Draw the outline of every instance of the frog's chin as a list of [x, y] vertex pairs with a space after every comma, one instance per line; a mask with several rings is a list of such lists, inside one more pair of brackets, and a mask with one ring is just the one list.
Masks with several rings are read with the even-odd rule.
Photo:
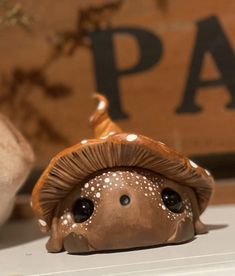
[[71, 254], [82, 253], [87, 253], [93, 251], [95, 251], [95, 248], [90, 244], [85, 236], [81, 234], [77, 234], [73, 232], [72, 232], [65, 237], [64, 240], [63, 245], [64, 243], [64, 248], [67, 252]]

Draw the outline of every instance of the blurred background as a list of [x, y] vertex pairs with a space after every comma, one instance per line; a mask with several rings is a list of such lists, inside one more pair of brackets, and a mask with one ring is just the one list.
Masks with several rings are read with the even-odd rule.
[[20, 205], [28, 200], [32, 188], [43, 169], [57, 152], [83, 139], [93, 137], [89, 125], [89, 118], [95, 108], [92, 99], [92, 92], [99, 91], [106, 95], [110, 102], [110, 114], [125, 131], [143, 134], [163, 142], [188, 156], [197, 163], [210, 170], [217, 180], [216, 192], [211, 203], [228, 203], [235, 202], [235, 136], [235, 59], [234, 55], [235, 35], [235, 23], [234, 18], [235, 4], [234, 0], [210, 0], [198, 1], [176, 0], [74, 0], [64, 1], [0, 0], [0, 110], [11, 119], [33, 145], [37, 158], [36, 165], [26, 184], [20, 192], [18, 199]]

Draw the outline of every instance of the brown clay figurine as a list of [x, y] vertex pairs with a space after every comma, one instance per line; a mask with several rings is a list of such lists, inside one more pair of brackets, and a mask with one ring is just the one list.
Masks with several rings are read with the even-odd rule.
[[108, 114], [108, 102], [104, 96], [97, 94], [98, 104], [97, 109], [91, 119], [91, 123], [94, 129], [95, 139], [84, 140], [77, 144], [63, 151], [54, 157], [34, 188], [32, 199], [33, 208], [37, 216], [42, 231], [50, 233], [50, 238], [46, 245], [48, 252], [59, 252], [65, 250], [71, 253], [80, 253], [94, 251], [125, 249], [158, 245], [180, 243], [191, 240], [195, 235], [207, 232], [205, 225], [200, 221], [199, 216], [205, 209], [211, 196], [214, 184], [214, 180], [210, 173], [179, 153], [169, 148], [164, 144], [141, 135], [125, 133], [111, 120]]
[[26, 179], [29, 173], [33, 163], [34, 159], [34, 155], [31, 147], [26, 140], [10, 121], [4, 116], [0, 115], [0, 177], [0, 200], [1, 204], [0, 213], [0, 226], [4, 223], [10, 215], [14, 205], [15, 196], [17, 192], [20, 188]]

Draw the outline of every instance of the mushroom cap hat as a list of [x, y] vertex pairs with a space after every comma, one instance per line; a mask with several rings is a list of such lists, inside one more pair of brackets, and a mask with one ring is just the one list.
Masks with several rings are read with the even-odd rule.
[[95, 134], [95, 139], [84, 140], [77, 144], [64, 150], [55, 156], [51, 161], [36, 184], [32, 196], [32, 206], [36, 214], [43, 224], [45, 230], [50, 230], [52, 217], [53, 213], [60, 201], [64, 199], [77, 185], [83, 185], [84, 181], [98, 171], [109, 168], [120, 167], [135, 167], [147, 169], [162, 175], [169, 179], [176, 181], [178, 184], [190, 187], [194, 190], [196, 195], [200, 214], [204, 211], [212, 194], [214, 184], [214, 180], [210, 173], [180, 153], [166, 146], [164, 143], [154, 140], [142, 135], [132, 134], [123, 132], [110, 118], [108, 114], [108, 102], [106, 98], [99, 94], [94, 94], [98, 102], [97, 108], [90, 120]]

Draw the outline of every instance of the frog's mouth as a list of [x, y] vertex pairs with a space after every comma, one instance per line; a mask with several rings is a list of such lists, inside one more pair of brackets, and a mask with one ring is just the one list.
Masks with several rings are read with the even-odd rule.
[[96, 250], [88, 241], [86, 237], [83, 235], [72, 232], [64, 238], [64, 243], [63, 241], [64, 247], [64, 248], [67, 252], [72, 254], [79, 253], [84, 253]]

